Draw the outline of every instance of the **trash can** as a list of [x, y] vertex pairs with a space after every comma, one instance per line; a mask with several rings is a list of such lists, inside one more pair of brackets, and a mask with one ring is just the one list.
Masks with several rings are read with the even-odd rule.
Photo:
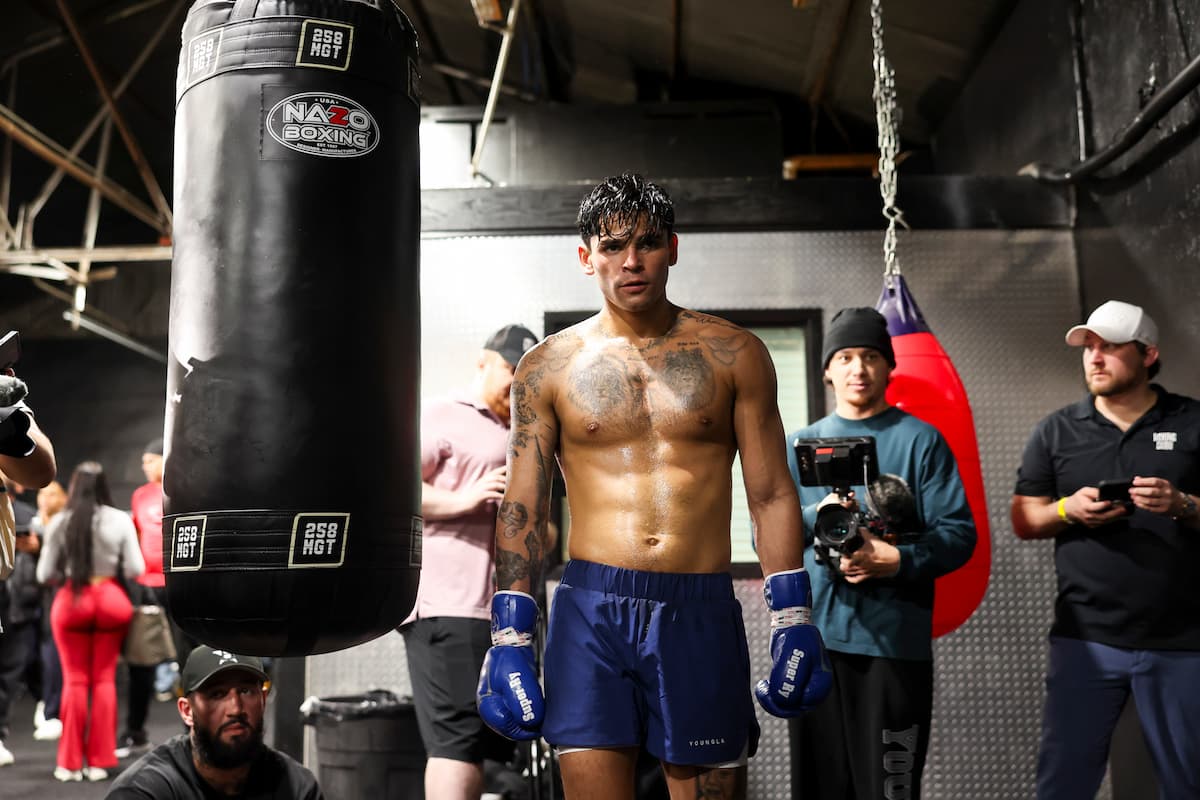
[[424, 800], [423, 781], [425, 756], [411, 699], [398, 696], [388, 690], [372, 690], [364, 694], [323, 698], [310, 697], [300, 706], [304, 723], [315, 727], [318, 766], [317, 777], [327, 800]]

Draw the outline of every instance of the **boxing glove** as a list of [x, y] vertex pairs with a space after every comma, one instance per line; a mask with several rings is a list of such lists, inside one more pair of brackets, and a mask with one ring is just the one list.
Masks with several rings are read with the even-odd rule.
[[491, 647], [485, 656], [477, 691], [477, 707], [481, 717], [488, 726], [506, 738], [519, 741], [538, 738], [544, 715], [545, 705], [534, 659], [533, 634], [538, 616], [536, 601], [526, 593], [513, 591], [497, 591], [492, 598]]
[[825, 698], [832, 687], [832, 676], [819, 630], [810, 622], [811, 590], [807, 573], [802, 568], [768, 575], [764, 583], [764, 593], [767, 605], [771, 612], [771, 627], [770, 648], [772, 667], [769, 677], [759, 681], [755, 688], [755, 694], [760, 704], [768, 713], [778, 717], [795, 717], [811, 709]]

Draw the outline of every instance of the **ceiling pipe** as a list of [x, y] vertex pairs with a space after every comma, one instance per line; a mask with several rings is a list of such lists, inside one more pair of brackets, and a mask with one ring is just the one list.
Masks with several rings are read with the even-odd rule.
[[480, 176], [479, 168], [488, 133], [495, 109], [517, 22], [521, 0], [513, 0], [503, 33], [495, 70], [471, 162], [471, 176], [476, 177]]
[[[27, 263], [8, 265], [0, 265], [0, 272], [20, 276], [56, 281], [66, 281], [71, 279], [72, 270], [65, 271], [59, 267]], [[114, 279], [118, 273], [117, 267], [107, 267], [105, 268], [94, 268], [89, 271], [88, 278], [89, 285], [100, 281]]]
[[77, 320], [78, 327], [100, 336], [160, 363], [165, 365], [169, 363], [166, 354], [158, 351], [130, 337], [89, 317], [70, 310], [65, 310], [62, 314], [63, 319], [67, 321]]
[[[128, 336], [128, 330], [124, 323], [93, 307], [85, 310], [90, 318], [103, 324], [110, 328]], [[70, 293], [48, 283], [40, 277], [33, 277], [31, 281], [36, 288], [68, 305], [73, 301]]]
[[[83, 230], [84, 247], [90, 250], [94, 247], [99, 224], [100, 206], [100, 195], [94, 187], [90, 192]], [[89, 257], [80, 260], [78, 267], [80, 278], [76, 283], [74, 290], [74, 314], [71, 326], [76, 328], [80, 325], [79, 316], [86, 307], [86, 296], [92, 262]], [[111, 136], [112, 126], [111, 117], [104, 125], [101, 135], [95, 175], [100, 179], [104, 176], [111, 147]]]
[[[146, 159], [136, 138], [124, 119], [108, 86], [73, 16], [67, 7], [66, 0], [57, 0], [57, 6], [64, 21], [81, 54], [97, 88], [100, 92], [137, 171], [140, 175], [153, 204], [164, 221], [169, 232], [172, 222], [172, 212], [163, 192]], [[183, 4], [179, 3], [176, 8], [181, 8]]]
[[0, 130], [39, 157], [59, 167], [86, 186], [97, 188], [108, 200], [164, 235], [170, 233], [170, 227], [153, 209], [146, 205], [122, 187], [106, 179], [98, 180], [93, 176], [94, 168], [66, 151], [59, 145], [6, 106], [0, 104]]
[[[35, 39], [40, 36], [47, 37], [42, 41], [38, 42], [12, 54], [0, 66], [0, 77], [5, 74], [23, 59], [65, 44], [70, 41], [68, 37], [51, 29], [47, 29], [41, 33], [27, 38], [27, 40]], [[108, 15], [101, 18], [100, 22], [104, 24], [110, 24], [138, 14], [163, 3], [168, 0], [142, 0], [142, 2], [135, 2]], [[179, 4], [181, 9], [184, 4]]]
[[1072, 184], [1086, 179], [1128, 151], [1164, 116], [1181, 100], [1200, 84], [1200, 56], [1198, 56], [1163, 88], [1135, 117], [1110, 145], [1089, 158], [1068, 167], [1056, 167], [1038, 162], [1027, 164], [1018, 171], [1019, 175], [1028, 176], [1045, 183], [1060, 184]]
[[[79, 327], [163, 364], [167, 364], [168, 360], [166, 355], [138, 341], [122, 329], [122, 324], [97, 309], [88, 309], [86, 313], [79, 315]], [[70, 294], [48, 284], [39, 277], [33, 277], [32, 281], [35, 286], [47, 294], [70, 305], [73, 301]], [[63, 310], [62, 315], [64, 321], [71, 321], [74, 313], [70, 310]]]
[[70, 247], [28, 248], [12, 250], [0, 250], [0, 269], [5, 265], [27, 263], [49, 263], [54, 260], [70, 263], [77, 263], [86, 259], [96, 263], [147, 262], [169, 262], [172, 258], [172, 247], [168, 245], [113, 245], [92, 248]]
[[[446, 63], [436, 62], [431, 65], [433, 70], [451, 78], [463, 81], [490, 90], [495, 83], [491, 80]], [[498, 90], [503, 94], [527, 102], [534, 103], [538, 101], [538, 97], [534, 94], [520, 89], [501, 85]]]
[[[116, 100], [122, 96], [160, 42], [183, 5], [179, 6], [167, 14], [113, 90], [113, 96]], [[35, 200], [28, 205], [26, 216], [30, 228], [37, 215], [61, 181], [64, 172], [60, 167], [47, 179]], [[77, 156], [99, 127], [108, 117], [108, 109], [102, 105], [89, 121], [68, 152], [71, 157]], [[15, 107], [15, 102], [10, 102], [10, 106]]]

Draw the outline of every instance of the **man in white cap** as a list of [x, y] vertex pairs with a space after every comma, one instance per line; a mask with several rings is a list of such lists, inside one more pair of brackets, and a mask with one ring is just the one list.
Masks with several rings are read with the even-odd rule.
[[181, 676], [183, 696], [177, 699], [178, 712], [188, 730], [151, 750], [121, 774], [106, 797], [110, 800], [204, 800], [215, 797], [231, 797], [246, 800], [324, 800], [313, 774], [290, 757], [265, 745], [263, 721], [268, 678], [260, 659], [200, 645], [189, 654]]
[[1195, 686], [1200, 670], [1200, 593], [1195, 590], [1196, 563], [1200, 563], [1200, 401], [1170, 393], [1150, 381], [1160, 369], [1157, 326], [1140, 306], [1109, 300], [1066, 334], [1066, 344], [1082, 347], [1087, 397], [1046, 417], [1036, 426], [1024, 453], [1010, 510], [1015, 534], [1024, 539], [1054, 538], [1058, 591], [1050, 637], [1047, 693], [1037, 779], [1038, 798], [1094, 798], [1103, 777], [1112, 731], [1129, 694], [1133, 694], [1164, 797], [1200, 797], [1200, 696]]

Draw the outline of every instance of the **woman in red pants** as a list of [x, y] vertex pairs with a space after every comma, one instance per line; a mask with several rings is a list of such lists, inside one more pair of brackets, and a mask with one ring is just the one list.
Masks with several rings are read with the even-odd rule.
[[101, 464], [88, 461], [78, 465], [71, 478], [66, 507], [48, 526], [37, 570], [39, 582], [59, 584], [51, 610], [51, 630], [60, 654], [64, 676], [60, 716], [63, 727], [54, 775], [59, 781], [104, 780], [118, 762], [115, 752], [117, 709], [115, 674], [118, 657], [132, 614], [132, 604], [116, 577], [119, 567], [127, 580], [142, 574], [144, 563], [130, 516], [112, 506], [109, 488]]

